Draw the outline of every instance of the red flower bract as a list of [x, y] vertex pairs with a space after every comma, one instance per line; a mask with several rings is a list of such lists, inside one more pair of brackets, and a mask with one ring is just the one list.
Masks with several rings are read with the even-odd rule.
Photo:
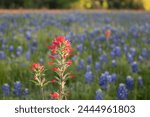
[[40, 70], [44, 70], [44, 66], [43, 66], [38, 63], [34, 63], [33, 65], [32, 63], [32, 69], [33, 71]]
[[70, 66], [72, 63], [72, 61], [70, 60], [67, 62], [65, 63]]
[[56, 68], [52, 68], [52, 71], [58, 71], [58, 68], [54, 67]]
[[64, 38], [66, 37], [62, 36], [58, 36], [57, 39], [56, 37], [52, 43], [53, 44], [48, 46], [48, 47], [51, 51], [52, 54], [59, 54], [57, 53], [59, 49], [59, 51], [60, 51], [67, 56], [71, 54], [69, 53], [73, 51], [71, 50], [73, 50], [69, 41]]
[[52, 84], [56, 82], [55, 78], [54, 80], [53, 78], [51, 81], [50, 79], [50, 83], [52, 83]]
[[59, 94], [57, 92], [53, 92], [55, 93], [50, 94], [50, 97], [53, 99], [59, 99]]

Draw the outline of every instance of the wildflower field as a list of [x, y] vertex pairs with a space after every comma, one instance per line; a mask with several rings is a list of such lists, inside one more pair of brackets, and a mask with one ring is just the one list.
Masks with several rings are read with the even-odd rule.
[[[0, 88], [0, 99], [16, 100], [23, 99], [36, 100], [43, 99], [42, 96], [46, 99], [60, 99], [83, 100], [101, 100], [99, 99], [112, 100], [124, 99], [133, 100], [141, 100], [150, 99], [150, 12], [76, 12], [72, 12], [54, 13], [35, 13], [13, 14], [0, 14]], [[65, 82], [61, 81], [59, 83], [59, 79], [53, 77], [55, 76], [62, 76], [61, 71], [63, 69], [67, 70], [66, 75], [70, 75]], [[63, 93], [62, 98], [58, 97], [58, 85], [64, 83], [67, 88], [67, 94], [65, 94], [63, 89], [59, 94]], [[58, 54], [63, 55], [62, 58], [57, 56], [51, 56], [57, 52], [55, 52], [59, 45], [59, 44], [55, 42], [59, 40], [59, 43], [65, 44], [59, 49]], [[54, 67], [52, 60], [58, 58], [57, 64], [65, 62], [65, 66], [58, 67]], [[44, 71], [44, 76], [42, 80], [37, 80], [39, 76], [37, 70], [41, 70], [40, 74]], [[41, 94], [40, 85], [42, 89], [45, 84], [44, 93]], [[66, 48], [63, 54], [62, 50], [62, 48]], [[71, 49], [73, 51], [70, 56]], [[57, 71], [59, 68], [59, 74]], [[38, 83], [40, 83], [38, 87]]]

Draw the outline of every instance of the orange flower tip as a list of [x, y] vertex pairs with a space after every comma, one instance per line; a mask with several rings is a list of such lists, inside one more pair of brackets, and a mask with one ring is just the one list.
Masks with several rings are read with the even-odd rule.
[[52, 99], [59, 99], [59, 94], [57, 92], [53, 92], [55, 93], [49, 94]]

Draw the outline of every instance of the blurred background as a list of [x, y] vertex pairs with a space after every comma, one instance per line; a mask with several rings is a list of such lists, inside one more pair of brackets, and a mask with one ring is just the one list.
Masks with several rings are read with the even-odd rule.
[[11, 3], [10, 0], [0, 0], [0, 8], [3, 9], [37, 9], [41, 8], [50, 9], [133, 9], [146, 10], [150, 10], [150, 0], [11, 0]]

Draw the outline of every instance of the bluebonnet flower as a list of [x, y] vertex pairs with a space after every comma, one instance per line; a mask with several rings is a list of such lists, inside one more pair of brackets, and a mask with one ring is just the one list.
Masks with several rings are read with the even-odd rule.
[[111, 57], [114, 58], [115, 58], [115, 52], [112, 50], [110, 53]]
[[6, 82], [2, 87], [3, 96], [8, 96], [10, 93], [10, 87]]
[[86, 40], [86, 35], [84, 34], [80, 34], [82, 35], [78, 35], [80, 41], [83, 42], [84, 42], [85, 38]]
[[29, 40], [33, 37], [32, 36], [31, 31], [27, 31], [25, 35], [26, 39]]
[[131, 46], [130, 51], [131, 55], [134, 57], [136, 54], [136, 49], [132, 47]]
[[95, 49], [95, 41], [91, 41], [90, 44], [92, 49]]
[[8, 49], [9, 49], [9, 52], [13, 52], [14, 50], [14, 46], [12, 45], [10, 45]]
[[118, 88], [117, 91], [117, 98], [120, 100], [126, 100], [128, 97], [128, 92], [126, 87], [125, 84], [121, 83], [120, 83]]
[[90, 64], [91, 64], [92, 60], [92, 56], [90, 54], [87, 58], [87, 63]]
[[115, 56], [119, 56], [117, 57], [121, 56], [121, 49], [118, 45], [117, 48], [116, 46], [114, 52], [115, 50]]
[[87, 72], [91, 71], [91, 66], [89, 65], [86, 66], [86, 70]]
[[36, 39], [33, 39], [32, 44], [31, 42], [31, 46], [30, 49], [31, 47], [31, 52], [34, 53], [37, 49], [38, 44]]
[[19, 56], [23, 53], [23, 49], [22, 46], [18, 46], [16, 50], [16, 55]]
[[132, 63], [134, 60], [133, 56], [129, 53], [127, 53], [126, 57], [127, 55], [127, 59], [128, 63]]
[[137, 62], [133, 62], [131, 65], [132, 69], [132, 72], [137, 73], [138, 71], [138, 66]]
[[29, 60], [30, 60], [31, 56], [31, 54], [30, 50], [26, 52], [26, 59]]
[[98, 49], [99, 54], [100, 53], [102, 53], [102, 48], [100, 46]]
[[112, 62], [112, 66], [115, 67], [117, 66], [116, 60], [113, 59]]
[[77, 69], [79, 70], [83, 70], [84, 68], [84, 60], [82, 58], [78, 64]]
[[147, 51], [145, 47], [144, 49], [143, 47], [142, 52], [141, 54], [143, 58], [147, 59], [148, 57], [148, 49]]
[[4, 51], [0, 51], [0, 60], [4, 60], [6, 58], [5, 53]]
[[115, 82], [117, 80], [117, 76], [114, 72], [111, 76], [112, 78], [112, 82]]
[[94, 78], [93, 73], [91, 71], [87, 71], [89, 72], [86, 72], [84, 76], [87, 83], [90, 83], [88, 84], [92, 83], [92, 82]]
[[77, 46], [77, 50], [81, 53], [83, 50], [83, 46], [84, 45], [80, 44], [78, 45]]
[[138, 77], [138, 86], [141, 86], [139, 87], [143, 86], [143, 78], [142, 77]]
[[112, 83], [112, 76], [110, 75], [108, 75], [106, 76], [108, 83]]
[[127, 89], [132, 90], [134, 86], [134, 81], [132, 77], [131, 76], [127, 76], [126, 81], [126, 85]]
[[23, 93], [25, 98], [26, 97], [29, 95], [29, 91], [28, 88], [25, 88]]
[[108, 61], [107, 54], [104, 54], [99, 57], [100, 63], [103, 62], [107, 62]]
[[99, 36], [97, 40], [101, 41], [105, 41], [106, 39], [104, 35], [101, 35], [100, 38]]
[[101, 65], [100, 62], [96, 62], [95, 65], [95, 67], [96, 71], [100, 70]]
[[22, 85], [20, 81], [16, 81], [14, 84], [14, 94], [17, 96], [21, 96], [22, 90]]
[[141, 56], [139, 56], [138, 59], [139, 62], [142, 62], [143, 61], [143, 57]]
[[100, 85], [102, 89], [107, 89], [108, 85], [108, 83], [106, 75], [102, 74], [100, 78], [99, 79], [99, 85]]
[[7, 48], [6, 44], [2, 44], [1, 48], [3, 49], [1, 50], [5, 50]]
[[124, 45], [124, 49], [123, 47], [125, 53], [129, 52], [128, 51], [128, 46], [126, 45]]
[[95, 99], [98, 100], [103, 100], [103, 94], [102, 89], [101, 91], [100, 89], [96, 91], [96, 94]]

